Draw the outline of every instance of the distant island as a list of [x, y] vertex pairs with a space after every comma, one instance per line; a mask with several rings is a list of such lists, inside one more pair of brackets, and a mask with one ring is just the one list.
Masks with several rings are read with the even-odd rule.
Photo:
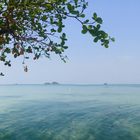
[[45, 82], [44, 85], [59, 85], [61, 83], [55, 82]]
[[104, 83], [105, 86], [109, 85], [107, 84], [109, 83]]

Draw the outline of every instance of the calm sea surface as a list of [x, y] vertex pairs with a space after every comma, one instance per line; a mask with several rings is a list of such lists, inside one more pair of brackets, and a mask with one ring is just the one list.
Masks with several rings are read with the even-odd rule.
[[94, 85], [79, 86], [73, 85], [8, 85], [0, 86], [0, 140], [140, 140], [140, 85], [106, 85], [108, 86]]

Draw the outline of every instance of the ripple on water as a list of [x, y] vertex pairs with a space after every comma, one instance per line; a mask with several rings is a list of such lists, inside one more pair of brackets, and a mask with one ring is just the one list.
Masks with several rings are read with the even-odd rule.
[[[90, 94], [86, 94], [80, 99], [84, 93], [75, 95], [77, 96], [72, 97], [72, 94], [60, 94], [59, 99], [58, 97], [53, 100], [48, 100], [46, 94], [44, 99], [42, 98], [37, 99], [38, 95], [33, 96], [33, 98], [26, 96], [23, 101], [22, 98], [24, 96], [0, 96], [1, 101], [8, 106], [4, 111], [0, 111], [0, 140], [62, 140], [140, 140], [140, 104], [132, 102], [123, 97], [127, 97], [117, 94], [116, 87], [115, 88], [115, 96], [113, 96], [112, 87], [110, 92], [109, 92], [110, 88], [108, 87], [104, 93], [111, 93], [106, 95], [100, 94], [94, 94], [92, 97], [92, 93], [90, 90]], [[100, 88], [98, 86], [99, 93], [103, 93], [103, 91], [99, 92]], [[61, 96], [65, 95], [65, 98], [61, 97]], [[76, 97], [76, 101], [72, 99]], [[14, 103], [17, 99], [18, 102]], [[138, 98], [138, 92], [136, 97]], [[19, 97], [22, 100], [18, 100]], [[121, 101], [118, 100], [121, 98]], [[95, 86], [92, 90], [94, 90]], [[50, 99], [50, 95], [48, 98]]]

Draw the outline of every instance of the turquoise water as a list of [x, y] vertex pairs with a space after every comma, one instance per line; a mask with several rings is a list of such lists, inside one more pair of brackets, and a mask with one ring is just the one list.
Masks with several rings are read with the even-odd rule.
[[140, 140], [140, 85], [108, 85], [110, 86], [92, 85], [83, 86], [77, 85], [21, 85], [4, 85], [0, 87], [0, 140]]

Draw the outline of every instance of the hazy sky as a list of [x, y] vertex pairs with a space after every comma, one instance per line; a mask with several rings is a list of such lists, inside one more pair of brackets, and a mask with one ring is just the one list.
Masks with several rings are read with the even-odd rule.
[[42, 58], [38, 61], [33, 61], [31, 60], [27, 62], [29, 69], [28, 73], [23, 72], [22, 59], [15, 59], [12, 63], [12, 67], [10, 68], [3, 66], [3, 64], [0, 64], [0, 71], [2, 71], [7, 75], [0, 78], [0, 84], [11, 83], [42, 83], [46, 82], [57, 81], [61, 83], [82, 83], [91, 84], [102, 83], [106, 82], [111, 83], [140, 83], [140, 26], [140, 0], [89, 0], [89, 7], [86, 13], [90, 16], [95, 11], [104, 19], [103, 29], [116, 38], [116, 43], [111, 43], [111, 47], [107, 49], [102, 47], [98, 44], [94, 44], [91, 37], [87, 35], [81, 35], [80, 31], [81, 31], [80, 25], [73, 21], [68, 22], [66, 30], [68, 35], [69, 41], [68, 40], [69, 49], [65, 53], [69, 58], [66, 64], [61, 61], [58, 56], [52, 56], [51, 60]]

